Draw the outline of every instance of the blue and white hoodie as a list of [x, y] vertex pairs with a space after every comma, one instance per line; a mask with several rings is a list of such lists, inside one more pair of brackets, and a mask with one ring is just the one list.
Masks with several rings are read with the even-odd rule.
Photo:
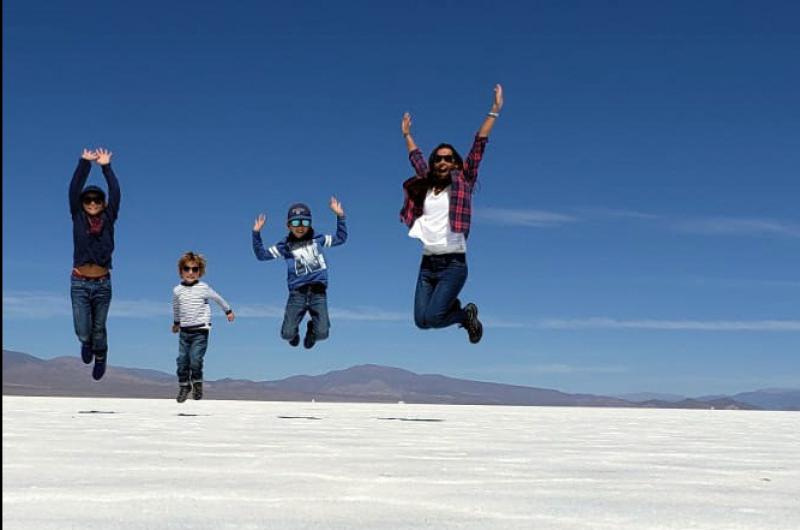
[[344, 217], [337, 217], [337, 230], [335, 235], [316, 235], [311, 238], [300, 240], [288, 236], [274, 245], [265, 250], [259, 230], [252, 232], [252, 241], [254, 253], [259, 261], [267, 261], [283, 257], [286, 261], [287, 267], [287, 283], [290, 291], [309, 284], [320, 284], [328, 286], [327, 264], [323, 253], [323, 249], [343, 244], [347, 238], [346, 222]]

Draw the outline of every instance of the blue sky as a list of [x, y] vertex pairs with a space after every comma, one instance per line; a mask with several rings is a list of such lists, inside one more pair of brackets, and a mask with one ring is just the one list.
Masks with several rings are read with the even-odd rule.
[[[800, 127], [800, 8], [794, 2], [405, 2], [389, 6], [363, 2], [264, 3], [148, 2], [120, 5], [96, 2], [15, 2], [3, 3], [3, 346], [45, 357], [79, 354], [71, 323], [68, 284], [73, 244], [65, 191], [82, 147], [109, 147], [123, 192], [114, 259], [114, 297], [109, 322], [111, 364], [173, 371], [178, 339], [169, 332], [171, 287], [178, 282], [175, 261], [187, 249], [203, 252], [209, 260], [207, 279], [237, 310], [237, 321], [229, 325], [218, 311], [206, 361], [207, 378], [240, 377], [260, 380], [375, 363], [452, 376], [595, 393], [647, 391], [699, 394], [800, 386]], [[421, 331], [414, 328], [411, 313], [420, 249], [398, 220], [402, 182], [411, 172], [399, 126], [403, 111], [412, 112], [414, 137], [424, 150], [446, 140], [465, 152], [491, 103], [493, 84], [504, 85], [506, 102], [482, 164], [468, 255], [470, 276], [461, 299], [478, 303], [486, 328], [483, 342], [470, 346], [463, 330]], [[326, 199], [338, 195], [348, 214], [350, 240], [329, 252], [332, 338], [311, 350], [289, 348], [278, 336], [286, 293], [284, 264], [256, 262], [249, 243], [255, 214], [266, 212], [265, 242], [283, 238], [286, 209], [296, 200], [310, 204], [318, 232], [336, 229]], [[96, 167], [91, 182], [103, 181]]]

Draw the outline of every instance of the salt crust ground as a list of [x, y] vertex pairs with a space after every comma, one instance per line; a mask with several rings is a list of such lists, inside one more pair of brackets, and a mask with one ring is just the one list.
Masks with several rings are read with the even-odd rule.
[[180, 528], [373, 529], [424, 528], [447, 529], [800, 529], [800, 413], [771, 412], [356, 404], [211, 401], [178, 403], [164, 400], [3, 397], [3, 529], [176, 529]]

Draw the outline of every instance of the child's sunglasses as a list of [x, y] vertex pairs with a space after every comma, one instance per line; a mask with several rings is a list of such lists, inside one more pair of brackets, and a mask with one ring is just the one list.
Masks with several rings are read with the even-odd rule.
[[194, 267], [187, 266], [183, 266], [182, 270], [185, 272], [195, 272], [195, 273], [199, 272], [200, 269], [199, 266], [192, 266]]
[[86, 205], [93, 203], [102, 205], [104, 202], [102, 197], [97, 195], [86, 195], [88, 196], [84, 196], [82, 200], [83, 204], [88, 204]]
[[289, 220], [289, 225], [293, 227], [299, 227], [301, 226], [306, 227], [310, 227], [311, 225], [311, 221], [307, 219], [294, 219], [290, 221]]

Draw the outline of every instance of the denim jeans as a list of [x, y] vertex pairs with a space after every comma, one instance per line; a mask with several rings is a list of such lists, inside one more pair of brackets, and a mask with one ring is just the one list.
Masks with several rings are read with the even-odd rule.
[[207, 349], [209, 332], [203, 328], [196, 330], [181, 330], [179, 338], [179, 354], [177, 358], [177, 374], [180, 385], [188, 386], [189, 384], [203, 381], [203, 367], [204, 357]]
[[461, 324], [465, 322], [466, 316], [457, 297], [466, 282], [468, 271], [465, 254], [461, 253], [423, 256], [419, 273], [415, 296], [414, 309], [414, 318], [416, 326], [422, 329], [449, 327], [454, 324]]
[[327, 296], [323, 286], [304, 286], [290, 291], [285, 310], [284, 318], [281, 330], [281, 337], [285, 340], [290, 340], [298, 335], [298, 327], [307, 311], [310, 315], [314, 332], [317, 340], [323, 340], [328, 338], [330, 325], [327, 304]]
[[71, 297], [75, 332], [81, 343], [90, 346], [97, 360], [104, 361], [108, 351], [106, 322], [112, 296], [112, 287], [110, 277], [97, 280], [90, 280], [71, 277]]

